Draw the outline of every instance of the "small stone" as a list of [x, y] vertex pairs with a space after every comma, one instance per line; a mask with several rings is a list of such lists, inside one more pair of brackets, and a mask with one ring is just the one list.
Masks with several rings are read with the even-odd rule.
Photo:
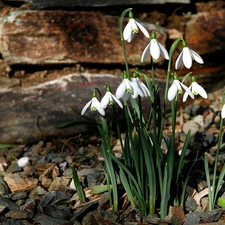
[[7, 198], [5, 198], [1, 196], [0, 197], [0, 206], [4, 206], [8, 208], [10, 210], [19, 210], [19, 205], [18, 205]]
[[12, 195], [11, 199], [15, 201], [18, 200], [23, 199], [27, 197], [27, 192], [21, 192], [17, 193], [13, 195]]
[[30, 177], [28, 177], [20, 173], [8, 173], [7, 175], [6, 173], [4, 179], [7, 184], [9, 187], [12, 193], [22, 192], [26, 191], [30, 191], [31, 190], [37, 186], [38, 180], [34, 178]]
[[9, 193], [9, 189], [6, 183], [2, 177], [0, 177], [0, 194], [3, 195], [8, 194]]
[[43, 225], [54, 225], [52, 224], [57, 225], [71, 225], [71, 222], [66, 220], [59, 219], [53, 218], [50, 216], [43, 214], [39, 213], [37, 214], [36, 214], [33, 220], [37, 223]]
[[36, 194], [39, 195], [45, 195], [47, 192], [45, 189], [39, 186], [37, 186], [36, 189]]
[[188, 121], [184, 123], [182, 128], [184, 133], [187, 134], [190, 129], [191, 133], [192, 136], [196, 134], [195, 133], [199, 131], [200, 127], [199, 126], [195, 121], [191, 120], [189, 121]]
[[56, 177], [56, 180], [55, 178], [49, 187], [49, 189], [47, 190], [52, 191], [56, 191], [61, 189], [62, 187], [67, 188], [68, 185], [70, 181], [70, 178], [66, 177]]
[[41, 183], [45, 188], [49, 188], [53, 180], [52, 179], [45, 176], [44, 176], [41, 181]]
[[27, 212], [27, 218], [33, 218], [35, 214], [37, 206], [36, 205], [35, 199], [34, 197], [30, 197], [30, 198], [26, 200], [25, 204], [20, 207], [20, 210], [26, 212]]

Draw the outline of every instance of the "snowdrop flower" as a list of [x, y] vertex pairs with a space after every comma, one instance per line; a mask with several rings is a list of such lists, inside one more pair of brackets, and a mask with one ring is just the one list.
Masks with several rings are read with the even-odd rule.
[[224, 120], [225, 116], [225, 104], [224, 104], [221, 111], [221, 116]]
[[[192, 77], [192, 83], [189, 88], [189, 89], [192, 93], [194, 95], [198, 95], [198, 94], [204, 98], [207, 98], [207, 94], [203, 87], [196, 82], [194, 77]], [[185, 92], [183, 98], [183, 102], [185, 102], [187, 100], [188, 94], [189, 93]]]
[[115, 101], [122, 109], [123, 107], [123, 106], [121, 102], [111, 93], [111, 89], [109, 85], [106, 85], [106, 93], [102, 99], [100, 105], [102, 106], [100, 107], [104, 109], [108, 106], [106, 105], [113, 105]]
[[168, 61], [169, 57], [168, 53], [164, 46], [159, 43], [156, 39], [156, 32], [154, 31], [152, 31], [151, 38], [151, 40], [149, 44], [147, 45], [142, 54], [141, 61], [142, 62], [144, 62], [149, 54], [151, 55], [153, 59], [158, 60], [161, 54], [165, 59], [167, 59]]
[[138, 33], [139, 29], [140, 29], [147, 38], [149, 38], [149, 34], [145, 27], [142, 25], [133, 18], [133, 14], [130, 10], [129, 12], [129, 20], [123, 32], [123, 36], [124, 40], [129, 41], [127, 42], [131, 42], [133, 38], [135, 33]]
[[89, 106], [91, 106], [91, 111], [95, 111], [97, 110], [103, 117], [105, 114], [105, 112], [103, 108], [102, 109], [100, 103], [96, 97], [96, 90], [94, 89], [93, 91], [92, 98], [83, 108], [81, 112], [81, 115], [85, 115], [84, 114]]
[[180, 66], [182, 62], [182, 60], [184, 64], [187, 69], [190, 69], [192, 65], [192, 60], [194, 60], [200, 64], [203, 64], [204, 62], [200, 55], [198, 54], [194, 51], [188, 48], [185, 42], [186, 41], [182, 41], [183, 46], [183, 50], [182, 51], [178, 57], [175, 63], [175, 69], [177, 70]]
[[25, 156], [26, 157], [20, 157], [22, 158], [18, 159], [17, 163], [19, 167], [23, 167], [27, 165], [29, 161], [29, 158]]
[[131, 96], [133, 97], [131, 98], [137, 98], [138, 94], [139, 95], [142, 97], [148, 97], [150, 96], [150, 92], [149, 90], [144, 83], [140, 80], [138, 76], [139, 76], [138, 72], [136, 71], [135, 71], [132, 78], [131, 79], [131, 83], [132, 83], [134, 88], [132, 89], [134, 90]]
[[182, 94], [182, 88], [181, 88], [182, 86], [184, 90], [185, 88], [185, 90], [190, 96], [190, 97], [194, 99], [194, 97], [192, 93], [183, 83], [179, 81], [176, 74], [174, 74], [174, 80], [171, 86], [168, 91], [168, 100], [171, 101], [175, 98], [177, 94]]
[[124, 71], [123, 75], [123, 79], [121, 83], [118, 87], [116, 91], [116, 94], [115, 94], [117, 98], [118, 99], [122, 98], [125, 101], [127, 101], [133, 92], [134, 92], [133, 85], [129, 79], [128, 79], [126, 74]]

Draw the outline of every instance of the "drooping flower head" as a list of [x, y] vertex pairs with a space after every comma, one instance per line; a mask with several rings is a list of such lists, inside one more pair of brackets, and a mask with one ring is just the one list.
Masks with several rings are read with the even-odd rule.
[[125, 101], [127, 101], [133, 92], [133, 86], [131, 82], [127, 77], [127, 76], [126, 72], [123, 72], [123, 79], [121, 83], [118, 87], [116, 91], [116, 95], [117, 99], [121, 99], [121, 98]]
[[181, 94], [183, 93], [182, 88], [189, 94], [192, 99], [194, 99], [194, 95], [192, 93], [188, 88], [188, 87], [178, 80], [178, 77], [176, 73], [174, 73], [174, 80], [168, 91], [168, 100], [171, 101], [175, 98], [177, 94]]
[[85, 115], [84, 114], [89, 106], [90, 106], [91, 110], [91, 111], [95, 111], [97, 110], [103, 117], [105, 114], [105, 112], [103, 108], [102, 109], [99, 101], [96, 96], [96, 90], [94, 87], [93, 91], [92, 98], [83, 108], [81, 112], [81, 115]]
[[106, 88], [106, 93], [102, 99], [100, 104], [101, 108], [105, 109], [107, 106], [108, 105], [113, 105], [115, 101], [122, 109], [123, 107], [123, 106], [121, 102], [111, 93], [111, 89], [109, 85], [107, 83]]
[[142, 54], [141, 61], [142, 62], [144, 62], [149, 54], [151, 55], [153, 59], [158, 60], [161, 54], [164, 58], [168, 60], [169, 58], [168, 52], [167, 51], [164, 46], [159, 43], [156, 39], [156, 32], [154, 31], [152, 31], [151, 35], [151, 39], [149, 44], [147, 45]]
[[133, 74], [133, 78], [132, 76], [131, 81], [132, 83], [134, 88], [133, 89], [134, 91], [132, 95], [131, 94], [132, 98], [137, 98], [138, 94], [139, 95], [142, 97], [148, 97], [150, 96], [150, 92], [148, 88], [146, 86], [139, 78], [139, 73], [136, 69]]
[[149, 34], [145, 27], [135, 20], [132, 12], [130, 10], [129, 12], [129, 20], [123, 32], [123, 36], [124, 40], [129, 41], [127, 42], [131, 42], [133, 38], [135, 33], [138, 33], [139, 29], [140, 29], [147, 38], [149, 38]]
[[175, 69], [177, 70], [180, 66], [183, 61], [185, 67], [188, 69], [190, 69], [192, 65], [192, 61], [194, 60], [200, 64], [203, 64], [204, 62], [200, 55], [198, 54], [194, 51], [187, 47], [186, 41], [182, 40], [183, 49], [181, 53], [179, 55], [175, 63]]
[[[197, 83], [194, 77], [192, 77], [192, 83], [189, 88], [189, 89], [192, 93], [194, 95], [198, 95], [198, 94], [204, 98], [207, 98], [207, 94], [203, 87]], [[185, 102], [188, 96], [188, 94], [189, 93], [185, 92], [183, 98], [183, 102]]]

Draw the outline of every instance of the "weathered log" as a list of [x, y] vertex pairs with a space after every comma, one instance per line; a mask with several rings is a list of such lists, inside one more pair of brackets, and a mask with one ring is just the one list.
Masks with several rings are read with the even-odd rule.
[[[0, 143], [25, 143], [32, 142], [54, 137], [72, 137], [82, 133], [89, 133], [92, 135], [97, 128], [96, 124], [90, 123], [83, 117], [81, 117], [80, 113], [84, 105], [91, 99], [93, 88], [99, 88], [105, 94], [104, 85], [109, 83], [114, 93], [120, 82], [120, 77], [114, 75], [104, 74], [74, 73], [62, 77], [36, 86], [25, 88], [11, 86], [16, 82], [13, 82], [8, 86], [12, 88], [0, 88]], [[223, 88], [225, 83], [224, 68], [212, 68], [209, 70], [197, 70], [192, 72], [196, 78], [197, 82], [204, 86], [207, 92], [211, 92]], [[148, 98], [143, 98], [143, 113], [147, 119], [151, 105]], [[100, 114], [97, 112], [91, 112], [90, 108], [85, 115], [91, 119], [99, 122]], [[164, 93], [165, 85], [165, 80], [156, 80], [162, 97]], [[72, 126], [68, 126], [61, 129], [55, 127], [58, 125], [71, 121], [77, 121]], [[110, 106], [106, 112], [106, 118], [110, 118], [111, 112]], [[118, 115], [123, 118], [123, 110], [118, 109]], [[78, 112], [76, 113], [72, 110], [74, 109]]]
[[130, 6], [135, 5], [145, 5], [160, 4], [171, 3], [186, 4], [190, 4], [190, 0], [150, 0], [152, 1], [146, 0], [124, 0], [120, 1], [110, 0], [82, 0], [3, 0], [3, 2], [17, 2], [19, 3], [24, 2], [32, 4], [32, 6], [39, 9], [48, 8], [70, 8], [79, 6], [84, 7], [95, 7], [116, 6], [122, 6], [126, 5], [130, 7]]
[[[99, 12], [72, 12], [56, 10], [51, 10], [47, 11], [14, 11], [0, 21], [0, 51], [4, 59], [7, 63], [12, 64], [73, 64], [78, 62], [93, 63], [114, 63], [118, 64], [123, 63], [123, 56], [119, 32], [119, 17], [105, 15]], [[128, 59], [129, 63], [136, 65], [140, 64], [141, 55], [149, 40], [140, 32], [131, 43], [126, 44]], [[164, 45], [167, 36], [161, 29], [157, 35], [157, 39]], [[146, 27], [151, 26], [151, 24], [145, 23]]]
[[219, 11], [207, 12], [200, 13], [191, 16], [190, 21], [187, 22], [185, 33], [185, 39], [188, 44], [188, 48], [189, 47], [193, 49], [200, 54], [206, 54], [213, 53], [217, 51], [221, 52], [225, 50], [225, 10], [217, 10]]
[[[92, 124], [79, 115], [83, 107], [92, 97], [92, 89], [97, 87], [101, 90], [103, 95], [105, 93], [104, 86], [107, 83], [111, 85], [112, 91], [115, 91], [120, 82], [120, 78], [113, 75], [81, 74], [71, 74], [61, 78], [38, 85], [34, 87], [25, 88], [1, 89], [0, 92], [0, 143], [26, 143], [44, 139], [51, 137], [66, 137], [80, 134], [86, 132], [93, 133], [94, 128], [97, 129], [96, 124]], [[85, 115], [99, 122], [100, 114], [97, 112], [91, 112], [89, 109]], [[62, 129], [55, 128], [57, 125], [74, 120], [78, 121], [73, 126], [69, 126]], [[149, 99], [145, 99], [143, 104], [144, 106], [144, 111], [147, 112], [150, 107]], [[161, 86], [161, 91], [164, 91], [164, 81]], [[109, 116], [111, 111], [109, 106], [109, 108], [106, 115]], [[79, 113], [75, 113], [72, 108], [74, 108]]]

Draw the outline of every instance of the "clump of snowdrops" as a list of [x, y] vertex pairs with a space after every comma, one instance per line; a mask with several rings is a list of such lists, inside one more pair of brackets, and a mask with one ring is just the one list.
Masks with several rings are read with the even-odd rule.
[[[198, 84], [195, 78], [189, 73], [180, 81], [177, 74], [182, 62], [186, 68], [191, 69], [193, 61], [203, 64], [203, 60], [199, 54], [189, 48], [185, 40], [181, 37], [174, 41], [169, 51], [157, 41], [157, 31], [152, 30], [150, 35], [143, 25], [135, 20], [132, 12], [132, 8], [128, 8], [121, 15], [119, 23], [120, 31], [120, 36], [124, 58], [125, 69], [121, 76], [122, 80], [114, 95], [111, 89], [110, 84], [106, 84], [106, 94], [102, 97], [98, 87], [94, 88], [91, 100], [82, 108], [81, 115], [85, 113], [89, 107], [93, 111], [97, 111], [102, 115], [101, 124], [99, 128], [100, 134], [102, 138], [101, 152], [104, 158], [104, 168], [110, 201], [113, 208], [116, 212], [119, 208], [119, 194], [118, 189], [122, 187], [127, 196], [131, 206], [139, 209], [143, 216], [156, 213], [156, 207], [160, 209], [160, 215], [162, 219], [167, 215], [169, 206], [176, 205], [183, 207], [186, 187], [188, 180], [188, 174], [185, 180], [181, 180], [181, 175], [184, 164], [184, 159], [191, 135], [190, 130], [187, 134], [182, 150], [181, 154], [178, 158], [175, 148], [175, 130], [178, 102], [178, 98], [183, 95], [183, 102], [189, 97], [193, 99], [195, 95], [200, 95], [204, 98], [207, 98], [207, 94], [203, 87]], [[149, 44], [145, 47], [141, 57], [141, 63], [149, 59], [152, 69], [150, 77], [137, 69], [132, 74], [130, 73], [125, 44], [132, 42], [133, 38], [137, 38], [139, 31], [143, 33], [145, 37], [150, 40]], [[120, 124], [117, 122], [117, 134], [119, 138], [122, 151], [122, 156], [120, 159], [116, 157], [113, 151], [115, 144], [110, 142], [110, 138], [109, 125], [106, 118], [105, 108], [111, 106], [114, 113], [117, 106], [121, 108], [125, 111], [126, 127], [125, 139], [122, 137]], [[154, 60], [158, 60], [160, 56], [169, 62], [166, 77], [166, 83], [164, 95], [160, 96], [157, 84], [154, 77]], [[171, 103], [172, 131], [169, 139], [165, 142], [167, 146], [167, 153], [163, 152], [161, 146], [164, 138], [163, 133], [168, 101], [172, 102]], [[215, 201], [225, 170], [224, 168], [218, 184], [215, 177], [212, 184], [214, 187], [209, 194], [211, 208], [215, 206]], [[143, 117], [142, 106], [142, 98], [148, 98], [151, 105], [148, 119]], [[176, 60], [175, 65], [175, 70], [171, 69], [172, 63], [172, 56], [174, 51], [178, 44], [182, 45], [183, 49]], [[123, 29], [123, 19], [128, 14], [129, 19], [127, 25]], [[205, 165], [208, 176], [208, 185], [211, 186], [209, 178], [209, 173], [207, 169], [208, 163], [206, 156]], [[221, 127], [225, 116], [225, 107], [222, 108]], [[184, 84], [186, 80], [191, 78], [192, 83], [189, 87]], [[160, 103], [163, 97], [163, 104]]]

